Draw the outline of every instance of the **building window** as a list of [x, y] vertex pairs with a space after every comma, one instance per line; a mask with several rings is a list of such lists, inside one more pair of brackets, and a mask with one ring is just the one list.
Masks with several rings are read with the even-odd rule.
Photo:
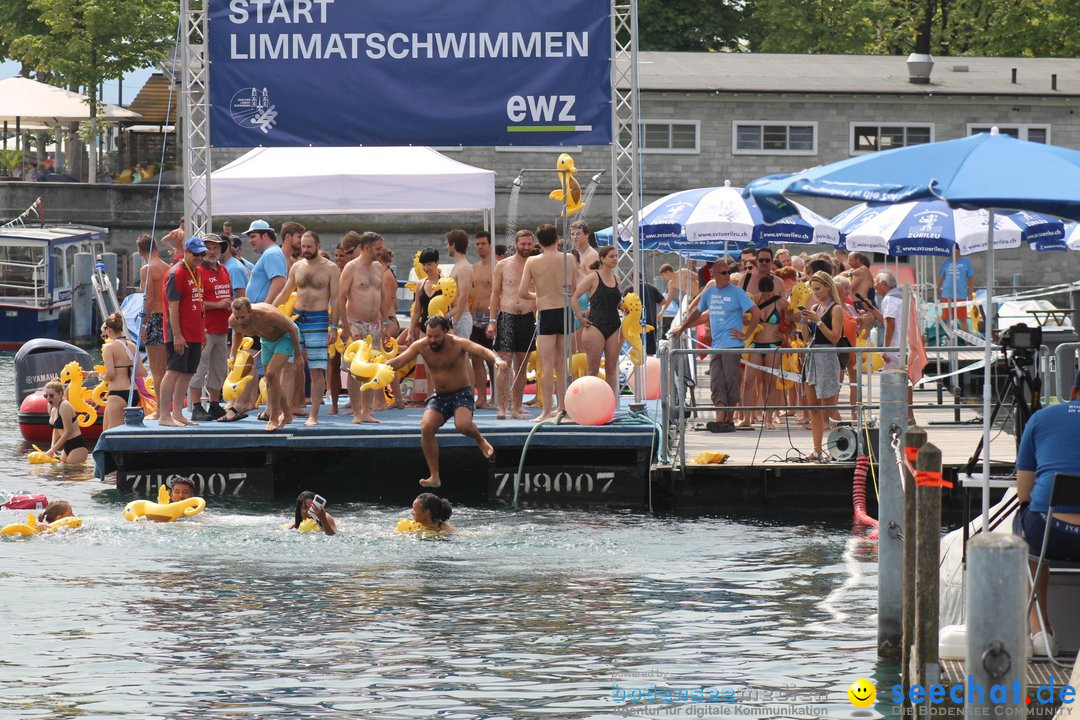
[[495, 146], [495, 152], [502, 152], [533, 153], [545, 153], [557, 155], [563, 153], [580, 153], [584, 147], [579, 145], [573, 146]]
[[[665, 154], [696, 154], [700, 152], [699, 138], [700, 134], [700, 126], [699, 121], [686, 120], [668, 120], [664, 121], [650, 120], [640, 120], [639, 125], [639, 148], [642, 153]], [[628, 137], [624, 135], [622, 139], [624, 145]]]
[[733, 122], [733, 154], [817, 155], [817, 123], [759, 122]]
[[990, 132], [992, 127], [997, 127], [999, 132], [1023, 140], [1046, 144], [1051, 142], [1050, 137], [1050, 124], [984, 124], [980, 125], [968, 124], [967, 127], [969, 135], [986, 132]]
[[850, 154], [858, 154], [928, 143], [934, 140], [934, 126], [930, 124], [881, 125], [860, 123], [851, 123], [851, 133]]

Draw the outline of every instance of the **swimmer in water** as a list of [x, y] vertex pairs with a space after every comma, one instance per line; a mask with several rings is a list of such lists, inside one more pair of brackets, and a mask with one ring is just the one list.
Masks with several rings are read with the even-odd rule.
[[412, 516], [415, 521], [423, 526], [425, 530], [440, 532], [449, 532], [456, 529], [447, 522], [452, 514], [452, 507], [449, 501], [432, 493], [422, 493], [414, 501], [412, 505]]
[[172, 481], [170, 500], [172, 502], [179, 502], [190, 498], [195, 497], [195, 487], [193, 482], [190, 478], [178, 477]]
[[69, 502], [64, 500], [55, 500], [50, 502], [42, 513], [40, 513], [37, 519], [39, 523], [44, 523], [48, 524], [60, 519], [74, 516], [73, 508]]
[[[310, 491], [304, 491], [299, 494], [296, 505], [294, 523], [286, 529], [298, 529], [303, 521], [312, 515], [308, 512], [313, 509], [313, 502], [316, 495]], [[323, 508], [314, 508], [316, 522], [326, 535], [333, 535], [337, 533], [335, 518]]]

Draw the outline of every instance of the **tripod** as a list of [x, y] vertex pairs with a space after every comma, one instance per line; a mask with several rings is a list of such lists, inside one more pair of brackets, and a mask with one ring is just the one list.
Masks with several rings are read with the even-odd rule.
[[[1011, 357], [1006, 350], [1005, 356], [1009, 366], [1009, 374], [992, 410], [990, 422], [991, 428], [1010, 391], [1012, 395], [1012, 409], [1015, 422], [1015, 441], [1018, 449], [1023, 431], [1032, 414], [1041, 407], [1041, 381], [1038, 364], [1031, 350], [1013, 350]], [[983, 449], [983, 439], [981, 435], [973, 455], [969, 460], [965, 470], [969, 474], [973, 473], [979, 464]], [[1028, 368], [1033, 368], [1033, 374], [1028, 373]]]

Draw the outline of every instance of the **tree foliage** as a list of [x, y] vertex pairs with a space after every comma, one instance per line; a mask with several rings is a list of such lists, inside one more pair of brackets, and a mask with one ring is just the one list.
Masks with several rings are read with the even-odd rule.
[[[96, 90], [102, 81], [119, 78], [127, 72], [154, 64], [162, 58], [173, 44], [177, 20], [175, 3], [168, 0], [27, 0], [23, 3], [9, 3], [23, 8], [0, 16], [0, 48], [8, 55], [39, 74], [51, 76], [67, 86], [85, 88], [92, 99], [96, 99]], [[12, 21], [4, 22], [9, 13]]]
[[861, 54], [903, 54], [921, 52], [942, 55], [1074, 57], [1080, 55], [1080, 37], [1073, 30], [1080, 21], [1080, 3], [1075, 0], [748, 0], [744, 10], [746, 21], [744, 28], [748, 49], [759, 52]]
[[650, 51], [712, 51], [735, 50], [740, 48], [743, 19], [743, 6], [741, 2], [725, 0], [639, 0], [638, 8], [640, 49]]

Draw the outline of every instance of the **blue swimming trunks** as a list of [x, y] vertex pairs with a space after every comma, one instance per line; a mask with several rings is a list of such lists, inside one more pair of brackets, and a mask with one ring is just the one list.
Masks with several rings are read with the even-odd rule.
[[261, 359], [264, 367], [271, 362], [275, 354], [285, 355], [291, 363], [295, 355], [291, 334], [285, 331], [281, 337], [275, 340], [270, 340], [263, 338], [261, 341]]
[[457, 408], [464, 407], [473, 412], [475, 400], [472, 386], [467, 386], [458, 390], [447, 393], [436, 393], [427, 398], [426, 408], [438, 413], [447, 419], [454, 417]]
[[300, 343], [305, 353], [308, 366], [312, 369], [318, 369], [325, 370], [328, 365], [328, 356], [327, 337], [329, 325], [329, 313], [325, 311], [297, 311], [298, 317], [295, 322], [300, 334]]

